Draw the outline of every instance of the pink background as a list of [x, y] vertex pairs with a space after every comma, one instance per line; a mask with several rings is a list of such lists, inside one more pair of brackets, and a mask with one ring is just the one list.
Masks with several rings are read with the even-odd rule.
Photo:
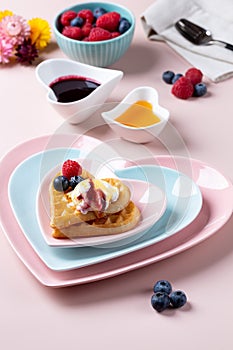
[[[0, 277], [1, 281], [0, 304], [0, 345], [2, 349], [12, 350], [16, 348], [25, 349], [94, 349], [167, 349], [174, 348], [194, 350], [206, 348], [215, 350], [222, 349], [227, 350], [232, 348], [232, 317], [233, 311], [232, 294], [233, 238], [232, 234], [233, 222], [232, 217], [218, 233], [201, 244], [174, 257], [123, 275], [94, 283], [61, 289], [52, 289], [42, 286], [30, 273], [17, 257], [3, 234], [0, 235], [0, 252], [1, 260]], [[191, 66], [164, 43], [149, 42], [145, 37], [139, 18], [143, 10], [154, 1], [147, 0], [142, 2], [131, 0], [117, 2], [130, 8], [135, 14], [137, 22], [133, 43], [124, 57], [111, 67], [125, 72], [123, 79], [110, 96], [109, 101], [119, 101], [133, 88], [143, 85], [148, 85], [158, 89], [160, 104], [171, 111], [171, 122], [181, 135], [192, 158], [196, 158], [208, 163], [220, 170], [233, 181], [233, 164], [231, 154], [233, 147], [232, 132], [233, 128], [232, 107], [232, 79], [216, 84], [205, 79], [209, 91], [206, 97], [195, 100], [181, 101], [171, 95], [169, 86], [163, 83], [161, 79], [162, 72], [169, 69], [182, 73]], [[63, 120], [46, 102], [44, 93], [35, 78], [35, 65], [28, 67], [17, 65], [0, 67], [1, 80], [0, 91], [1, 108], [0, 149], [1, 157], [17, 144], [34, 137], [53, 133], [63, 126]], [[182, 289], [187, 293], [189, 302], [183, 309], [159, 314], [151, 308], [150, 299], [154, 282], [162, 277], [170, 280], [176, 289]], [[1, 0], [1, 9], [8, 9], [27, 18], [40, 17], [47, 19], [50, 23], [57, 12], [73, 3], [64, 0], [50, 1], [42, 0], [35, 2], [27, 0], [10, 1]], [[54, 42], [41, 54], [41, 58], [65, 57]], [[113, 134], [107, 126], [89, 133], [98, 138], [110, 138]], [[166, 151], [157, 143], [150, 146], [155, 154], [162, 154]], [[75, 126], [73, 130], [80, 131], [80, 126]], [[174, 151], [180, 153], [174, 144]]]

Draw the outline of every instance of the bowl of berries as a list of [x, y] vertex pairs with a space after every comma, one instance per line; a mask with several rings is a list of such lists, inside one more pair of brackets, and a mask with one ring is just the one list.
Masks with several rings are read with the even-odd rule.
[[128, 9], [118, 4], [97, 2], [86, 2], [62, 10], [55, 18], [53, 24], [53, 29], [56, 40], [59, 47], [67, 56], [73, 60], [99, 67], [106, 67], [111, 65], [121, 58], [130, 46], [133, 38], [135, 26], [135, 18], [132, 12]]

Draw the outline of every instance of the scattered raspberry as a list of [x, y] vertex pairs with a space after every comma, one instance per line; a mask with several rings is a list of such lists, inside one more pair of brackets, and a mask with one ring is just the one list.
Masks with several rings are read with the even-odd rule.
[[88, 22], [87, 22], [82, 26], [82, 30], [83, 36], [84, 38], [88, 37], [92, 28], [92, 24]]
[[91, 10], [87, 9], [82, 9], [84, 10], [80, 10], [78, 13], [78, 16], [82, 18], [87, 22], [89, 23], [93, 23], [94, 17], [94, 16]]
[[193, 85], [188, 77], [182, 77], [176, 81], [172, 87], [172, 91], [171, 89], [172, 94], [178, 98], [183, 99], [187, 99], [193, 95], [194, 89]]
[[96, 22], [96, 26], [107, 30], [111, 32], [113, 32], [117, 31], [119, 24], [120, 18], [120, 14], [116, 12], [108, 12], [99, 17]]
[[77, 162], [69, 159], [65, 161], [62, 166], [62, 175], [69, 179], [70, 180], [71, 177], [81, 175], [82, 171], [82, 169], [81, 165]]
[[185, 77], [189, 78], [192, 84], [195, 85], [201, 82], [202, 80], [203, 74], [199, 69], [195, 68], [190, 68], [190, 70], [189, 68], [185, 74]]
[[70, 11], [72, 10], [68, 11], [67, 11], [62, 14], [61, 17], [60, 21], [63, 26], [68, 26], [70, 25], [70, 21], [76, 17], [77, 15], [78, 14], [74, 11]]
[[92, 28], [88, 38], [90, 42], [91, 41], [102, 41], [111, 39], [111, 33], [108, 31], [102, 28], [97, 27], [93, 27], [95, 28]]
[[112, 39], [117, 37], [121, 35], [121, 33], [119, 32], [113, 32], [112, 31], [111, 36]]
[[64, 28], [62, 32], [62, 34], [69, 38], [78, 40], [82, 39], [83, 35], [82, 29], [78, 27], [68, 26], [64, 27]]
[[202, 83], [203, 73], [198, 69], [194, 67], [188, 69], [185, 74], [184, 77], [181, 73], [175, 74], [175, 73], [171, 71], [167, 71], [163, 73], [162, 78], [165, 82], [169, 84], [173, 84], [172, 91], [171, 89], [172, 94], [179, 98], [183, 99], [187, 99], [192, 96], [195, 97], [199, 97], [204, 96], [207, 92], [207, 88], [205, 83]]

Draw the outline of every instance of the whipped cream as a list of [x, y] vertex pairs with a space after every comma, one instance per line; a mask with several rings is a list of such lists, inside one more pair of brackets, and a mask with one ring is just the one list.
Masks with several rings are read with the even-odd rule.
[[104, 211], [108, 208], [110, 204], [116, 201], [119, 197], [119, 192], [118, 188], [111, 185], [107, 182], [103, 180], [97, 179], [85, 179], [78, 184], [75, 189], [68, 193], [67, 194], [71, 201], [69, 204], [69, 206], [73, 205], [78, 210], [85, 214], [89, 211], [100, 211], [98, 212]]

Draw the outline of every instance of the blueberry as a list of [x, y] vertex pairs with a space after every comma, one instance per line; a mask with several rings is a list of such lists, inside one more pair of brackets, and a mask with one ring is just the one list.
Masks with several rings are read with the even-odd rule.
[[162, 76], [162, 78], [164, 81], [165, 82], [168, 84], [172, 84], [172, 80], [175, 75], [175, 73], [171, 71], [165, 71]]
[[187, 298], [184, 292], [180, 290], [176, 290], [178, 291], [173, 291], [170, 295], [170, 299], [171, 305], [175, 308], [179, 308], [183, 306], [187, 302]]
[[71, 20], [70, 24], [71, 26], [80, 27], [84, 24], [84, 22], [83, 18], [82, 18], [78, 16], [76, 17], [72, 20]]
[[198, 97], [204, 96], [207, 92], [207, 88], [205, 84], [203, 83], [199, 83], [194, 86], [194, 91], [193, 96]]
[[64, 176], [59, 176], [55, 178], [53, 182], [53, 185], [55, 189], [56, 190], [60, 192], [66, 191], [69, 187], [69, 182], [68, 178], [67, 178]]
[[174, 84], [179, 78], [183, 76], [184, 75], [180, 73], [176, 73], [178, 74], [175, 74], [172, 80], [172, 84]]
[[75, 188], [77, 184], [84, 180], [85, 179], [80, 176], [74, 176], [70, 178], [69, 182], [69, 186], [73, 189]]
[[106, 13], [108, 12], [103, 8], [99, 7], [97, 9], [96, 7], [93, 11], [93, 14], [96, 19]]
[[122, 34], [126, 32], [130, 27], [131, 25], [129, 21], [125, 18], [121, 18], [119, 24], [118, 31]]
[[156, 293], [152, 295], [151, 300], [151, 304], [154, 309], [159, 312], [161, 312], [168, 308], [170, 304], [170, 299], [168, 295], [168, 294], [161, 292], [156, 292]]
[[157, 292], [162, 292], [168, 294], [170, 294], [172, 290], [172, 287], [170, 282], [166, 280], [160, 280], [156, 282], [153, 289], [155, 294]]

